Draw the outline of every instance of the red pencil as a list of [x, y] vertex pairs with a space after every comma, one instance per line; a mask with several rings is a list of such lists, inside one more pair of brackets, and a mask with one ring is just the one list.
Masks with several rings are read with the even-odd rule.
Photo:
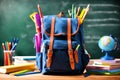
[[40, 15], [41, 18], [43, 18], [42, 11], [39, 4], [38, 5], [38, 11]]

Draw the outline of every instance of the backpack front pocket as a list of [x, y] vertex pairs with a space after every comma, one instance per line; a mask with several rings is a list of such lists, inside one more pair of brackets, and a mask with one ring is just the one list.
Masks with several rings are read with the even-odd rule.
[[[47, 68], [46, 69], [53, 72], [66, 72], [64, 71], [68, 72], [71, 71], [69, 60], [68, 49], [68, 42], [65, 40], [54, 40], [53, 49], [52, 60], [50, 68], [48, 69], [46, 66], [46, 64], [43, 66]], [[46, 60], [46, 62], [43, 63], [47, 63], [47, 52], [49, 49], [49, 43], [50, 43], [47, 39], [44, 43], [45, 47], [45, 50], [43, 54], [45, 56], [46, 54], [46, 57], [43, 59], [46, 59], [45, 62]], [[78, 49], [78, 43], [76, 41], [72, 41], [72, 46], [73, 52], [74, 61], [75, 61], [75, 57], [76, 55], [74, 54], [77, 54], [78, 57], [78, 54], [76, 53], [74, 53], [76, 50], [77, 47]]]

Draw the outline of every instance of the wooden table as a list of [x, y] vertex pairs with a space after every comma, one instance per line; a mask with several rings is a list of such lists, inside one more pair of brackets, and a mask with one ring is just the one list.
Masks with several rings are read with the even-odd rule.
[[62, 76], [58, 75], [60, 76], [56, 75], [49, 75], [35, 74], [28, 75], [22, 76], [15, 76], [4, 74], [0, 74], [0, 80], [120, 80], [120, 75], [109, 76], [101, 75], [91, 75], [87, 77], [85, 77], [82, 75], [66, 76]]

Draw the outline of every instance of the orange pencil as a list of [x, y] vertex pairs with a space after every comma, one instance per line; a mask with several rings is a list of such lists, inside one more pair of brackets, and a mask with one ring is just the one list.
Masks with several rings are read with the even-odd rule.
[[[7, 60], [7, 56], [5, 51], [4, 53], [4, 65], [8, 65]], [[5, 45], [6, 44], [2, 43], [3, 51], [7, 50], [6, 49]]]
[[7, 42], [8, 48], [8, 50], [11, 50], [11, 43], [9, 42]]
[[8, 60], [9, 64], [12, 64], [12, 57], [11, 46], [11, 42], [8, 42], [8, 51], [11, 51], [9, 52], [8, 52], [9, 62]]
[[8, 62], [8, 54], [5, 50], [4, 52], [4, 65], [9, 65]]

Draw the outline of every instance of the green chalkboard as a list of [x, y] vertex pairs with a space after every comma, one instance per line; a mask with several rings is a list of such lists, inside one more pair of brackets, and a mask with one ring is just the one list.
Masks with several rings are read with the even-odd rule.
[[[92, 58], [99, 58], [103, 55], [97, 44], [98, 40], [104, 35], [109, 35], [111, 34], [119, 39], [120, 39], [120, 31], [119, 33], [120, 27], [120, 4], [119, 6], [120, 1], [112, 0], [0, 0], [0, 44], [2, 44], [2, 42], [9, 41], [10, 41], [12, 37], [16, 37], [20, 39], [20, 40], [16, 49], [16, 55], [18, 55], [23, 56], [21, 55], [29, 56], [27, 55], [31, 56], [35, 55], [35, 52], [33, 38], [35, 33], [35, 27], [33, 22], [29, 17], [30, 14], [37, 11], [37, 4], [41, 4], [40, 5], [42, 9], [43, 15], [52, 15], [57, 14], [61, 11], [62, 11], [67, 14], [67, 10], [70, 9], [72, 4], [76, 5], [76, 7], [80, 6], [81, 8], [81, 9], [87, 6], [87, 4], [91, 4], [90, 10], [84, 22], [84, 35], [86, 47]], [[0, 65], [3, 65], [3, 50], [1, 46], [0, 47]], [[120, 50], [113, 52], [116, 54], [110, 54], [116, 57], [120, 57]]]

